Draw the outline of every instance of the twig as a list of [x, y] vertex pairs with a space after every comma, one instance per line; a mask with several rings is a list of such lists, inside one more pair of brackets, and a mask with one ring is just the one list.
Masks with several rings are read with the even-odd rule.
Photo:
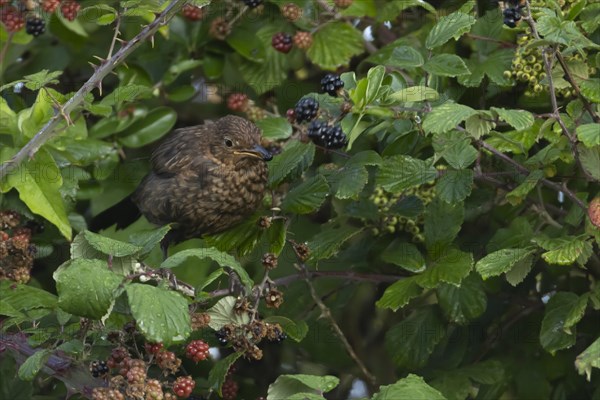
[[120, 34], [120, 27], [122, 19], [121, 18], [121, 12], [117, 13], [117, 18], [114, 35], [113, 35], [110, 47], [108, 52], [107, 59], [110, 59], [112, 56], [117, 39]]
[[308, 269], [305, 264], [301, 263], [296, 265], [302, 274], [306, 283], [309, 288], [310, 293], [313, 300], [319, 308], [322, 316], [328, 320], [336, 335], [340, 340], [344, 346], [347, 352], [357, 365], [366, 379], [372, 384], [376, 384], [376, 377], [370, 373], [367, 368], [357, 355], [341, 329], [333, 317], [329, 308], [326, 306], [318, 295], [310, 278], [310, 274], [308, 273]]
[[[495, 148], [484, 141], [478, 141], [479, 146], [491, 152], [492, 154], [506, 163], [512, 165], [520, 173], [524, 175], [529, 175], [530, 171], [525, 167], [519, 163]], [[543, 185], [558, 192], [562, 192], [578, 206], [587, 212], [587, 208], [586, 204], [564, 185], [561, 185], [555, 182], [550, 181], [543, 177], [540, 181]]]
[[[64, 113], [69, 114], [84, 102], [85, 96], [89, 93], [111, 72], [130, 54], [142, 44], [147, 39], [153, 35], [161, 26], [166, 25], [171, 18], [182, 8], [186, 0], [173, 0], [155, 20], [144, 28], [141, 32], [132, 39], [125, 45], [112, 57], [99, 65], [92, 76], [84, 84], [63, 106]], [[61, 119], [60, 113], [56, 113], [17, 154], [8, 161], [0, 165], [0, 180], [4, 179], [9, 173], [13, 171], [27, 158], [31, 159], [44, 143], [49, 140], [54, 130], [58, 125]]]

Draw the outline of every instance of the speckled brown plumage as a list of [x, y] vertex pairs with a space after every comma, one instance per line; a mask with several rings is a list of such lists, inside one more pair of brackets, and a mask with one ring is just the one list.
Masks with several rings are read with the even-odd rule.
[[177, 241], [223, 231], [239, 223], [257, 209], [263, 199], [268, 173], [266, 162], [271, 159], [271, 155], [260, 145], [260, 132], [254, 124], [240, 117], [228, 116], [211, 123], [177, 130], [153, 152], [151, 162], [152, 170], [142, 181], [133, 196], [133, 200], [149, 221], [158, 225], [173, 223], [172, 240]]

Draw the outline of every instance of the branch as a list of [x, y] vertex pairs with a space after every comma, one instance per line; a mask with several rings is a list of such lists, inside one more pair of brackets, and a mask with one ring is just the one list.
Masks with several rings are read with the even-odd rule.
[[[74, 95], [66, 102], [62, 108], [63, 112], [68, 115], [78, 107], [83, 102], [86, 95], [92, 92], [94, 88], [100, 85], [104, 77], [114, 70], [118, 65], [147, 39], [151, 37], [161, 26], [166, 25], [169, 21], [183, 6], [186, 0], [173, 0], [155, 20], [144, 28], [141, 32], [132, 39], [110, 58], [102, 62], [97, 68], [94, 73]], [[8, 161], [0, 165], [0, 180], [4, 179], [9, 173], [13, 171], [27, 158], [31, 159], [44, 143], [49, 140], [53, 132], [61, 120], [61, 114], [57, 112], [25, 146], [14, 156]]]
[[[491, 152], [492, 154], [506, 163], [512, 165], [520, 173], [524, 175], [529, 175], [530, 171], [525, 167], [519, 163], [487, 143], [483, 141], [478, 141], [479, 146]], [[579, 198], [563, 184], [563, 185], [550, 181], [543, 177], [540, 181], [543, 185], [558, 192], [562, 192], [578, 206], [587, 212], [587, 205]]]

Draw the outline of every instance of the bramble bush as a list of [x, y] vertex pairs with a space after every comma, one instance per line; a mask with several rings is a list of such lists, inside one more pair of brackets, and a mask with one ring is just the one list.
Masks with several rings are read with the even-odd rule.
[[[600, 399], [600, 256], [600, 75], [600, 3], [589, 0], [472, 1], [296, 0], [194, 0], [150, 1], [0, 0], [0, 286], [0, 397], [8, 399], [83, 398], [97, 399], [254, 398], [281, 399]], [[88, 231], [88, 221], [132, 192], [146, 172], [152, 147], [174, 128], [194, 125], [232, 112], [253, 120], [262, 131], [264, 144], [276, 155], [269, 165], [269, 188], [262, 207], [253, 217], [225, 232], [180, 243], [164, 261], [158, 245], [170, 227], [155, 227], [142, 218], [124, 230]]]

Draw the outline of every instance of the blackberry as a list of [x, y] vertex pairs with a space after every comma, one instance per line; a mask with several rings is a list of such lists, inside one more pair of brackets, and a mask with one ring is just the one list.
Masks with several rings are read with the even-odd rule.
[[283, 330], [279, 324], [267, 324], [267, 334], [266, 336], [269, 341], [279, 343], [286, 339], [287, 335], [283, 332]]
[[512, 28], [516, 27], [517, 22], [521, 19], [520, 9], [518, 8], [508, 8], [503, 11], [504, 20], [504, 24]]
[[295, 118], [298, 123], [301, 123], [305, 121], [310, 121], [316, 118], [319, 108], [319, 104], [314, 98], [306, 97], [297, 102], [295, 106], [294, 111]]
[[223, 327], [214, 333], [218, 341], [221, 345], [227, 345], [229, 339], [230, 333], [230, 329], [225, 328], [227, 327]]
[[312, 121], [308, 128], [308, 137], [317, 145], [330, 149], [335, 149], [344, 147], [347, 142], [346, 136], [339, 125], [331, 126], [322, 121]]
[[175, 394], [179, 397], [184, 398], [188, 398], [191, 394], [195, 386], [195, 382], [191, 376], [179, 376], [175, 381], [173, 385], [173, 390]]
[[280, 32], [273, 35], [272, 40], [272, 45], [274, 49], [280, 52], [285, 54], [290, 52], [293, 46], [293, 39], [291, 35], [284, 32]]
[[334, 4], [339, 8], [343, 9], [347, 8], [351, 6], [353, 2], [353, 0], [334, 0]]
[[38, 17], [31, 17], [33, 18], [28, 18], [26, 22], [26, 33], [35, 37], [39, 36], [45, 32], [45, 21], [42, 19]]
[[262, 4], [262, 0], [243, 0], [244, 4], [250, 8], [255, 8]]
[[292, 22], [297, 20], [301, 18], [303, 13], [302, 9], [297, 5], [293, 3], [289, 3], [284, 5], [281, 9], [281, 14], [282, 12], [283, 17]]
[[337, 96], [338, 92], [344, 87], [344, 83], [341, 79], [339, 75], [333, 74], [327, 74], [322, 78], [320, 82], [322, 91], [327, 93], [332, 96]]
[[61, 11], [63, 15], [66, 19], [70, 21], [74, 21], [75, 20], [80, 9], [80, 4], [73, 0], [67, 0], [62, 3], [61, 4]]
[[101, 361], [95, 360], [97, 361], [92, 361], [89, 368], [91, 373], [93, 377], [99, 377], [108, 374], [109, 370], [109, 368], [106, 362], [105, 361]]
[[311, 47], [312, 43], [313, 43], [313, 39], [312, 35], [308, 32], [299, 31], [294, 35], [293, 40], [294, 45], [299, 48], [305, 50]]
[[276, 268], [278, 264], [278, 260], [276, 255], [272, 253], [265, 253], [262, 258], [262, 261], [261, 259], [263, 265], [267, 270], [271, 270]]
[[186, 347], [186, 356], [192, 360], [197, 363], [208, 358], [209, 354], [209, 347], [207, 343], [201, 340], [192, 340]]

